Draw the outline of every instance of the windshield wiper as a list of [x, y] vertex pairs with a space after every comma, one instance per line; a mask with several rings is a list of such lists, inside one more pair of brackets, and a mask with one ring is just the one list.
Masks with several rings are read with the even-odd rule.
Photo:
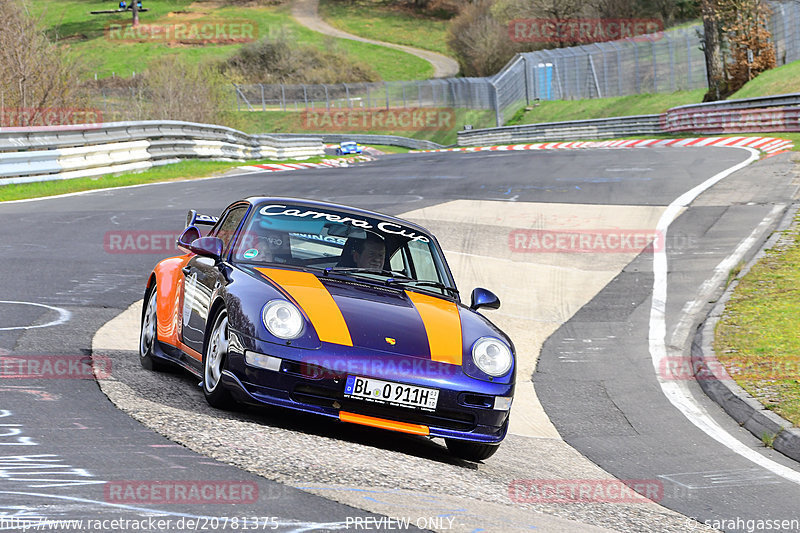
[[419, 280], [407, 278], [403, 279], [393, 279], [387, 280], [387, 284], [414, 284], [415, 286], [430, 287], [437, 288], [443, 290], [449, 291], [451, 295], [458, 297], [459, 293], [457, 289], [445, 285], [439, 282], [433, 281]]
[[328, 276], [331, 272], [340, 274], [361, 273], [374, 274], [388, 276], [387, 283], [393, 281], [415, 281], [401, 273], [388, 270], [356, 267], [329, 267], [324, 269], [323, 274], [324, 276]]

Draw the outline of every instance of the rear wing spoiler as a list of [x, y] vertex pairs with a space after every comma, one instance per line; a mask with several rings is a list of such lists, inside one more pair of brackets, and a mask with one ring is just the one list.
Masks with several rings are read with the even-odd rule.
[[197, 225], [207, 225], [212, 226], [216, 224], [219, 219], [219, 217], [208, 215], [200, 214], [195, 210], [189, 210], [187, 217], [186, 227]]

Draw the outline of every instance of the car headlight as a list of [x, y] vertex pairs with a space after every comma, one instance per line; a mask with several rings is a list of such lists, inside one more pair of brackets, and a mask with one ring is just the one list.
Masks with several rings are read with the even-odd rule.
[[272, 300], [265, 305], [262, 311], [262, 321], [269, 332], [276, 337], [287, 340], [298, 338], [303, 333], [304, 327], [304, 319], [302, 314], [296, 306], [285, 300]]
[[508, 373], [512, 365], [512, 356], [510, 348], [504, 343], [498, 339], [490, 337], [482, 337], [473, 344], [472, 351], [473, 360], [478, 368], [482, 371], [491, 376], [498, 377]]

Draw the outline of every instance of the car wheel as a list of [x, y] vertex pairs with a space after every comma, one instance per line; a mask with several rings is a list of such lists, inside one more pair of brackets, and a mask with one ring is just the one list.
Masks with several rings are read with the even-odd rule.
[[487, 459], [493, 455], [500, 446], [496, 444], [487, 444], [471, 442], [454, 439], [445, 439], [448, 450], [454, 456], [471, 461], [479, 461]]
[[222, 372], [226, 368], [229, 336], [227, 312], [223, 308], [216, 316], [203, 356], [203, 393], [210, 406], [222, 409], [230, 409], [235, 403], [229, 391], [225, 389], [221, 382]]
[[155, 354], [155, 345], [157, 341], [157, 292], [156, 287], [154, 284], [147, 298], [141, 324], [139, 354], [139, 359], [143, 368], [150, 370], [164, 370], [168, 367], [167, 363], [157, 358]]

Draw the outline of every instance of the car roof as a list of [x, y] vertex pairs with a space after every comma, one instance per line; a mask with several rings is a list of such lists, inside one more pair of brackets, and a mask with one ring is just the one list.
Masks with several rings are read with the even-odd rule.
[[322, 209], [326, 208], [366, 217], [374, 218], [384, 221], [397, 223], [407, 227], [415, 229], [432, 236], [431, 232], [424, 227], [404, 219], [376, 212], [354, 207], [333, 203], [306, 199], [279, 197], [267, 197], [256, 196], [243, 199], [257, 207], [269, 203], [284, 203]]

